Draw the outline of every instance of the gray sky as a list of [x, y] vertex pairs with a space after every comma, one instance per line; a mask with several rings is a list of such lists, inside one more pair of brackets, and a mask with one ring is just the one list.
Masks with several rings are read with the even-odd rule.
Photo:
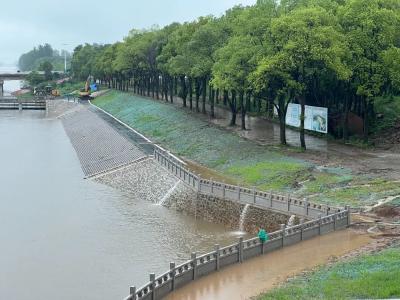
[[[1, 3], [0, 31], [0, 63], [15, 63], [21, 54], [30, 50], [36, 45], [47, 42], [57, 49], [65, 48], [71, 51], [76, 45], [86, 42], [106, 43], [121, 40], [133, 28], [146, 28], [154, 24], [165, 25], [175, 21], [181, 22], [195, 19], [200, 16], [212, 14], [218, 16], [231, 7], [238, 4], [247, 5], [254, 4], [257, 0], [130, 0], [113, 0], [109, 1], [93, 0], [8, 0]], [[63, 46], [64, 42], [70, 46]]]

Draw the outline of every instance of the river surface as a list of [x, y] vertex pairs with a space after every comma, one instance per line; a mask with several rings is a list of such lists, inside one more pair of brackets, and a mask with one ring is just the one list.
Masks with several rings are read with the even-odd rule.
[[148, 281], [148, 274], [152, 272], [159, 274], [167, 270], [171, 261], [180, 262], [189, 258], [191, 251], [209, 252], [217, 241], [222, 245], [232, 243], [237, 238], [221, 226], [197, 220], [122, 192], [89, 180], [85, 180], [77, 156], [66, 135], [60, 121], [47, 119], [42, 111], [0, 111], [0, 134], [1, 138], [0, 157], [0, 190], [0, 299], [24, 300], [65, 299], [121, 299], [127, 295], [131, 285], [140, 286]]
[[[14, 92], [20, 89], [23, 81], [19, 80], [5, 80], [4, 83], [4, 95], [6, 96], [10, 96], [12, 92]], [[10, 67], [0, 66], [0, 74], [9, 73], [16, 73], [18, 69], [17, 67]]]

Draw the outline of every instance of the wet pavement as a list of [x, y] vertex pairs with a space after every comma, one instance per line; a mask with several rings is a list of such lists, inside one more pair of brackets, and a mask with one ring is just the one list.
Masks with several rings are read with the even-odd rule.
[[238, 300], [249, 299], [273, 288], [276, 284], [280, 283], [304, 270], [313, 268], [317, 266], [325, 263], [334, 256], [341, 256], [351, 251], [368, 244], [371, 240], [368, 235], [361, 235], [349, 229], [332, 233], [328, 235], [318, 237], [268, 254], [263, 256], [252, 259], [241, 264], [228, 267], [218, 272], [202, 278], [178, 290], [166, 298], [166, 300], [206, 300], [223, 299]]

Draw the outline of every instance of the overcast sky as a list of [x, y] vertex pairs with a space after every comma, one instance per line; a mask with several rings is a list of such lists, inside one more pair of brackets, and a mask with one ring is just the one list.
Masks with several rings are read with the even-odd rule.
[[65, 48], [70, 51], [78, 44], [88, 42], [107, 43], [121, 40], [133, 28], [147, 28], [154, 24], [165, 25], [175, 21], [181, 22], [195, 19], [200, 16], [212, 14], [218, 16], [222, 14], [225, 10], [237, 4], [248, 5], [254, 4], [257, 0], [113, 0], [109, 1], [97, 0], [9, 0], [1, 1], [0, 32], [0, 63], [15, 63], [21, 54], [30, 50], [36, 45], [48, 42], [56, 49]]

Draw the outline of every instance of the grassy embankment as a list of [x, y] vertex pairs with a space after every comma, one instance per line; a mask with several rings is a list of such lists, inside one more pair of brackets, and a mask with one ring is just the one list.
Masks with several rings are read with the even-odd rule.
[[387, 249], [375, 254], [365, 255], [349, 261], [337, 263], [330, 266], [325, 266], [312, 273], [298, 277], [292, 280], [280, 287], [260, 296], [258, 300], [279, 299], [384, 299], [400, 297], [400, 247]]
[[300, 197], [314, 195], [312, 200], [317, 202], [335, 204], [348, 204], [354, 206], [369, 204], [385, 196], [399, 194], [400, 188], [398, 184], [381, 180], [372, 180], [365, 176], [355, 175], [349, 170], [338, 168], [318, 168], [314, 165], [305, 161], [286, 156], [279, 151], [279, 147], [265, 147], [239, 137], [235, 134], [208, 124], [190, 112], [165, 104], [160, 101], [153, 101], [124, 93], [113, 91], [97, 99], [94, 103], [180, 156], [187, 158], [215, 171], [215, 178], [219, 180], [223, 177], [228, 182], [235, 183], [264, 190], [272, 190], [293, 193]]

